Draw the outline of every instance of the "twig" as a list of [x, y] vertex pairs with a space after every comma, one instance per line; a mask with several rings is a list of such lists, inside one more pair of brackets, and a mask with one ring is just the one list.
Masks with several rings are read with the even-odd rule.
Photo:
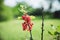
[[44, 18], [43, 7], [42, 10], [42, 31], [41, 36], [41, 40], [43, 40], [43, 33], [44, 29], [43, 31], [44, 23]]

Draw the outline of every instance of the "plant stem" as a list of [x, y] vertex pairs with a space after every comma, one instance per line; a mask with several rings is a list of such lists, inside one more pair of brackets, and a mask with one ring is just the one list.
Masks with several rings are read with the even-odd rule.
[[43, 7], [42, 10], [42, 31], [41, 36], [41, 40], [43, 40], [43, 32], [44, 22], [44, 18]]
[[[31, 29], [30, 31], [30, 40], [33, 40], [32, 35]], [[29, 23], [28, 25], [29, 29], [30, 29]]]

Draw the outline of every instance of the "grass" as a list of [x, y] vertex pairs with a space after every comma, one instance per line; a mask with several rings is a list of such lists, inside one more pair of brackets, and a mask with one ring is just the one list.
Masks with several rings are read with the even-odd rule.
[[[10, 20], [12, 21], [2, 22], [0, 24], [0, 32], [1, 36], [0, 34], [0, 39], [5, 40], [24, 40], [28, 39], [29, 40], [30, 36], [29, 32], [27, 31], [23, 31], [22, 29], [22, 25], [21, 25], [23, 21], [24, 20]], [[47, 30], [51, 30], [50, 25], [53, 24], [55, 26], [60, 26], [60, 19], [46, 19], [44, 22], [45, 26], [44, 24], [44, 40], [54, 40], [52, 36], [48, 34]], [[34, 25], [32, 31], [33, 39], [36, 40], [41, 40], [41, 24], [42, 20], [33, 20]]]

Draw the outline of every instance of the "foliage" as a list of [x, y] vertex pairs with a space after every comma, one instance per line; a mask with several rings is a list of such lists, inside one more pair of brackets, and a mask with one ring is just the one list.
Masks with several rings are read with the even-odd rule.
[[[13, 8], [14, 14], [15, 12], [15, 17], [22, 16], [22, 15], [24, 12], [25, 11], [29, 12], [28, 13], [28, 14], [33, 11], [33, 8], [24, 2], [23, 3], [19, 3]], [[25, 9], [26, 10], [22, 10], [21, 7], [22, 5]]]
[[60, 0], [57, 1], [60, 3]]
[[31, 17], [30, 15], [31, 19], [36, 19], [36, 17], [31, 15]]
[[4, 21], [9, 20], [13, 18], [13, 15], [12, 8], [3, 4], [3, 0], [0, 0], [1, 5], [0, 6], [0, 21]]
[[59, 11], [55, 11], [53, 15], [53, 18], [59, 18], [60, 20], [60, 9]]
[[[31, 15], [30, 18], [33, 19], [31, 20], [36, 19], [36, 17]], [[19, 17], [16, 18], [19, 20], [21, 20], [23, 18], [19, 16]]]
[[3, 8], [3, 0], [0, 0], [0, 21], [4, 20], [5, 19], [3, 15], [2, 16]]
[[42, 11], [39, 7], [38, 9], [35, 9], [30, 15], [38, 16], [42, 15]]
[[[26, 12], [27, 11], [29, 15], [40, 16], [41, 18], [43, 12], [45, 14], [43, 15], [47, 18], [60, 18], [59, 14], [60, 14], [60, 13], [52, 13], [51, 14], [50, 10], [52, 7], [52, 5], [53, 1], [50, 5], [51, 7], [49, 7], [48, 11], [49, 9], [49, 11], [41, 12], [44, 11], [40, 8], [35, 9], [30, 6], [26, 3], [24, 2], [20, 2], [19, 4], [19, 1], [15, 7], [10, 7], [3, 4], [3, 1], [5, 0], [0, 0], [0, 21], [8, 20], [19, 17], [23, 15], [23, 12], [21, 11], [25, 11], [23, 10], [21, 9], [21, 5], [23, 5], [25, 9]], [[49, 0], [50, 3], [52, 0]]]
[[16, 18], [19, 20], [20, 20], [23, 18], [21, 17]]

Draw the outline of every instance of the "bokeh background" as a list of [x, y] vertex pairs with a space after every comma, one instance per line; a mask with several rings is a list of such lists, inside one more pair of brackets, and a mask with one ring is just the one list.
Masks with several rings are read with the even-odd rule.
[[[41, 25], [42, 21], [42, 12], [44, 15], [44, 40], [57, 40], [53, 38], [57, 36], [55, 35], [50, 35], [48, 32], [48, 30], [52, 32], [50, 33], [53, 33], [53, 31], [51, 27], [51, 23], [54, 27], [57, 27], [56, 32], [57, 30], [60, 34], [60, 0], [0, 0], [0, 40], [29, 40], [30, 36], [29, 32], [27, 31], [23, 31], [22, 28], [22, 22], [24, 22], [21, 17], [22, 17], [23, 13], [22, 11], [23, 11], [21, 8], [21, 6], [24, 6], [26, 11], [28, 12], [28, 15], [30, 15], [33, 23], [34, 23], [34, 25], [32, 31], [33, 39], [36, 40], [41, 40], [41, 29], [42, 23]], [[43, 7], [43, 11], [42, 9]]]

